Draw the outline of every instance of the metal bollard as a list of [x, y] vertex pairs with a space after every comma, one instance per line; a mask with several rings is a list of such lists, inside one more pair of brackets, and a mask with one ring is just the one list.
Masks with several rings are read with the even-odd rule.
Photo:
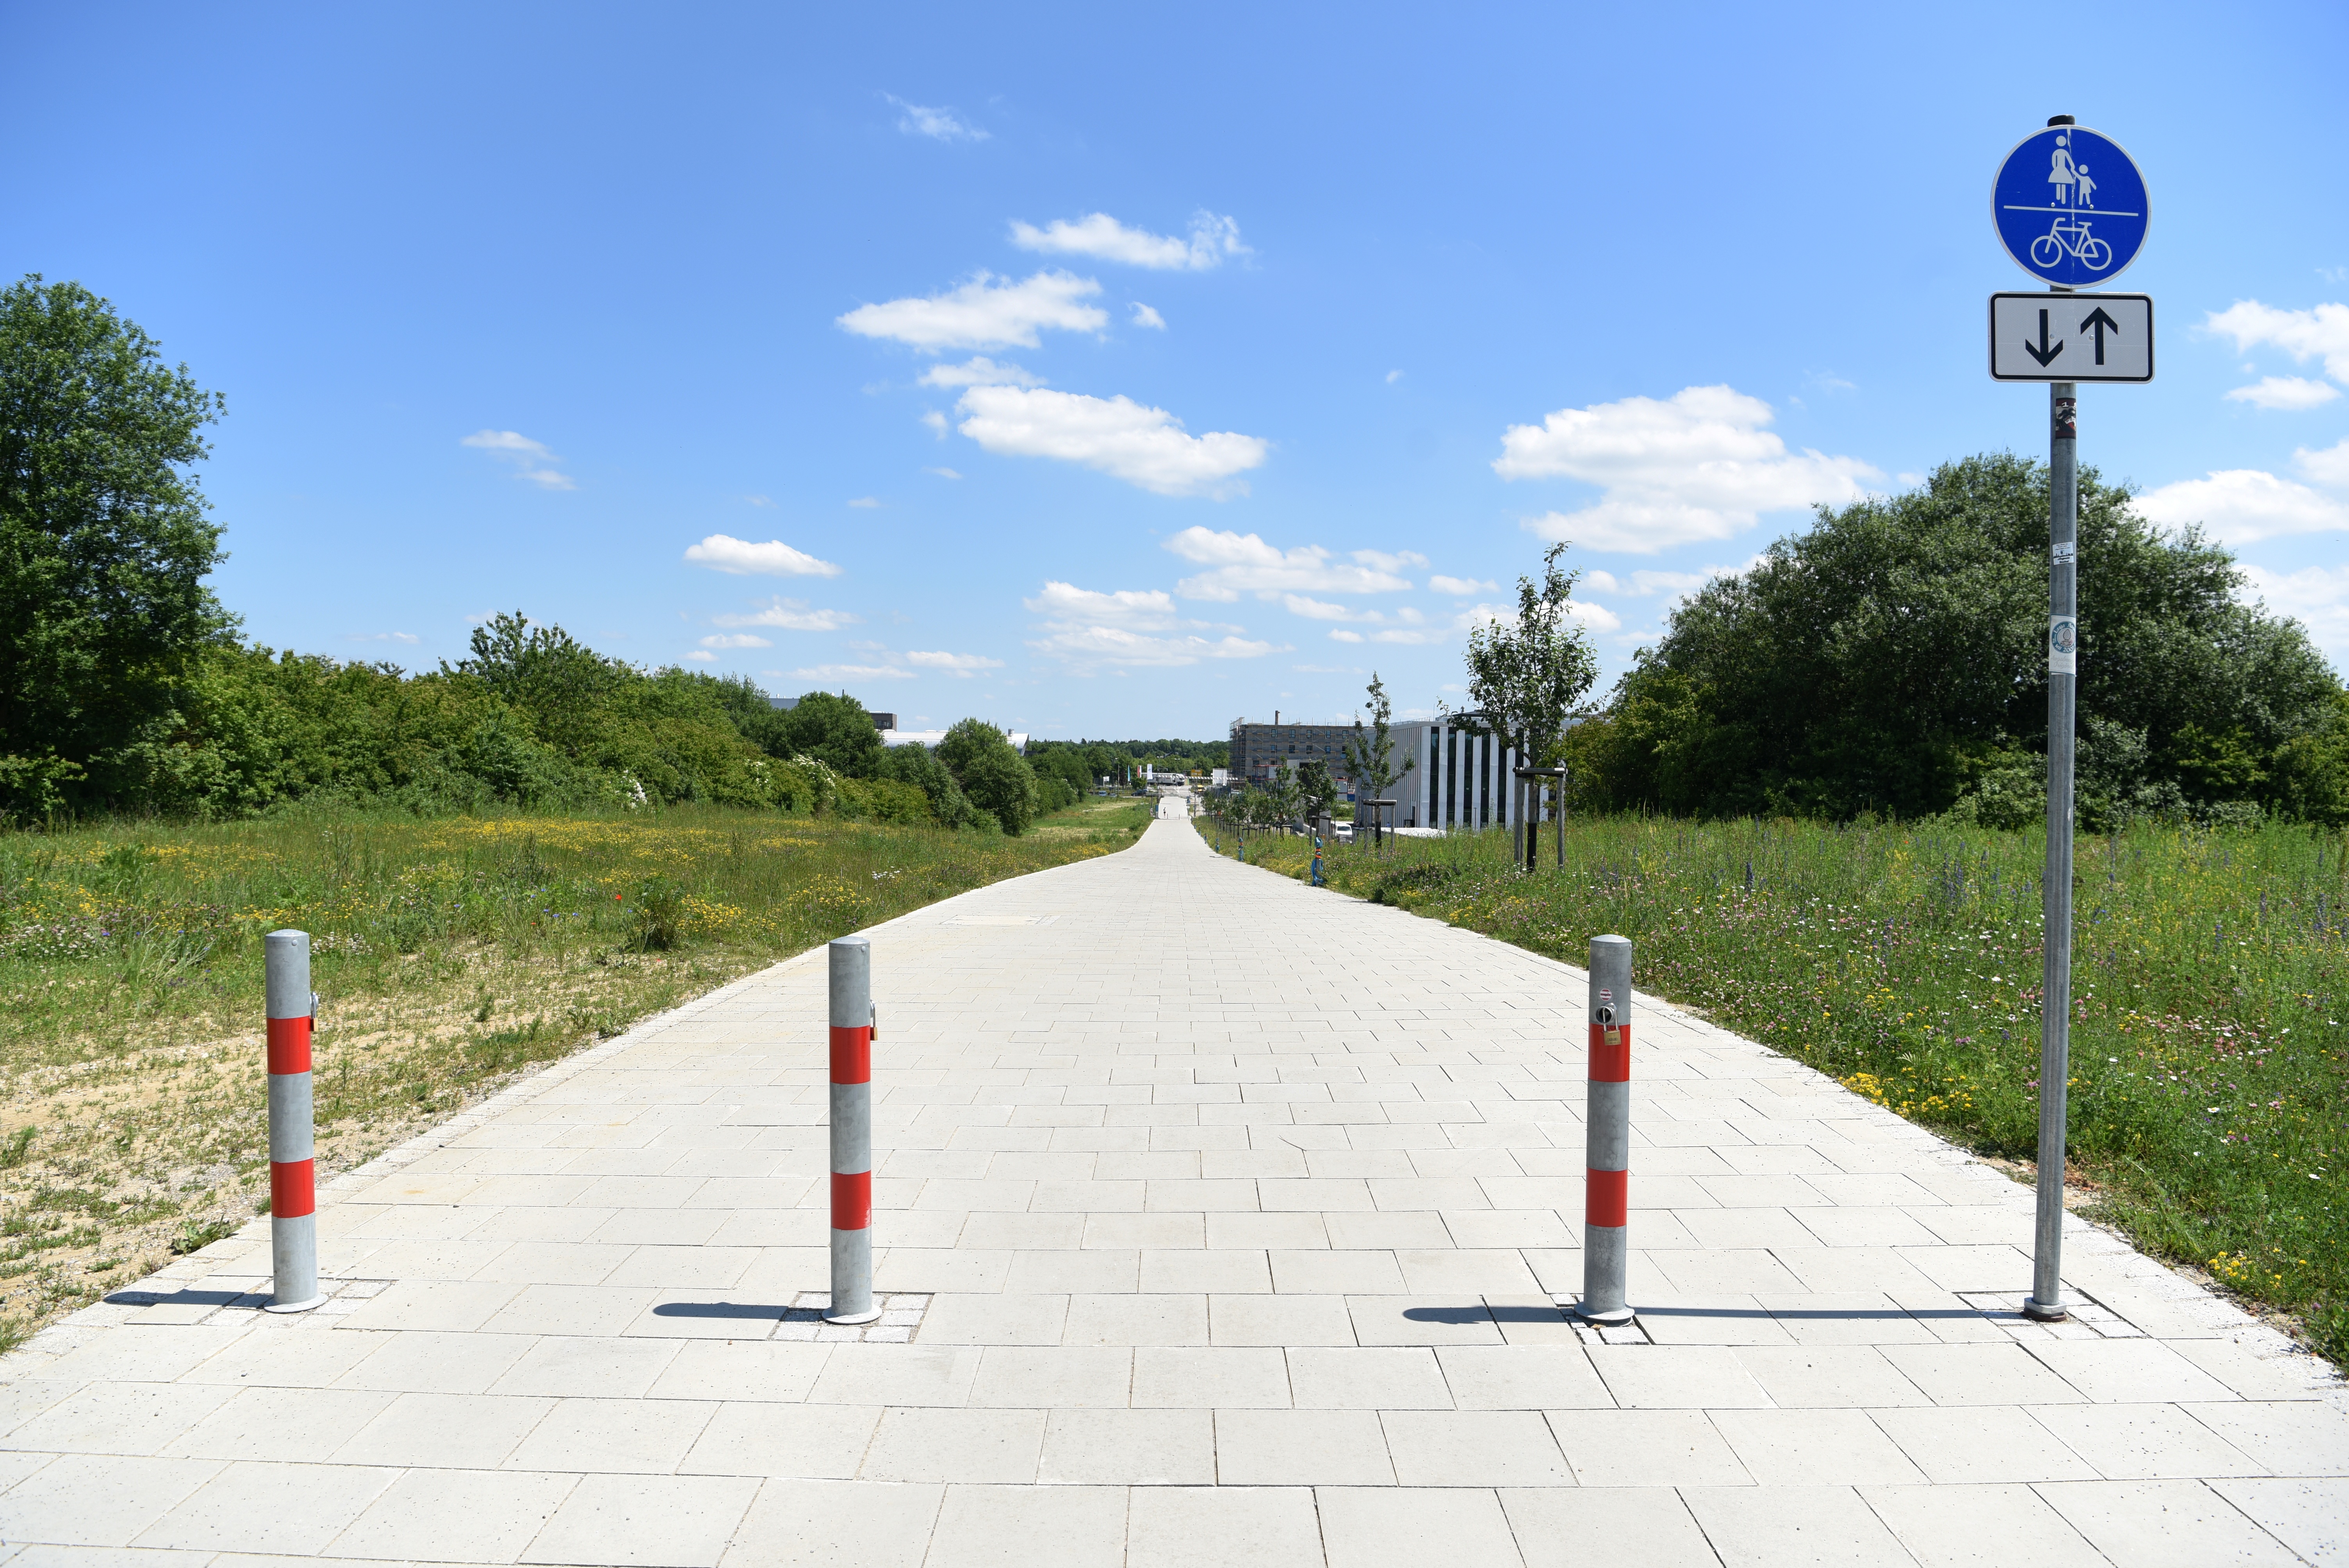
[[289, 1313], [309, 1310], [325, 1299], [318, 1289], [316, 1219], [312, 1055], [312, 1037], [316, 1001], [310, 985], [310, 937], [306, 932], [286, 929], [268, 934], [264, 940], [267, 1088], [274, 1289], [266, 1312]]
[[1587, 1319], [1603, 1325], [1628, 1325], [1636, 1315], [1627, 1303], [1630, 1022], [1632, 943], [1611, 934], [1592, 938], [1588, 957], [1589, 1012], [1584, 1288], [1578, 1313]]
[[827, 1322], [850, 1325], [874, 1322], [880, 1315], [873, 1301], [871, 1231], [872, 1181], [871, 1047], [878, 1015], [871, 998], [869, 939], [856, 934], [829, 944], [831, 1245], [831, 1294]]

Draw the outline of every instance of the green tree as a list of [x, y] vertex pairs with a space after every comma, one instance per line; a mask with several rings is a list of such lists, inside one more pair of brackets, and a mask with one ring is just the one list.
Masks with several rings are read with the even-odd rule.
[[1569, 717], [1597, 679], [1598, 661], [1586, 629], [1572, 613], [1571, 593], [1581, 573], [1563, 570], [1559, 563], [1568, 546], [1559, 542], [1544, 553], [1544, 575], [1538, 587], [1530, 576], [1519, 579], [1519, 610], [1515, 622], [1492, 622], [1471, 630], [1466, 652], [1468, 696], [1475, 710], [1468, 726], [1496, 737], [1504, 747], [1516, 750], [1523, 766], [1544, 767], [1554, 762]]
[[[1749, 572], [1713, 582], [1674, 612], [1665, 635], [1620, 682], [1606, 718], [1572, 740], [1606, 803], [1711, 814], [1775, 810], [1845, 819], [1867, 809], [1918, 818], [1979, 796], [1991, 816], [2017, 817], [2044, 754], [2047, 472], [2040, 464], [2005, 453], [1945, 464], [1916, 490], [1822, 512], [1810, 531], [1776, 542]], [[2132, 511], [2128, 492], [2084, 469], [2080, 483], [2082, 818], [2177, 804], [2210, 816], [2323, 797], [2323, 745], [2342, 689], [2299, 625], [2235, 598], [2240, 577], [2230, 557], [2191, 529], [2166, 536]]]
[[885, 748], [870, 714], [858, 700], [844, 695], [816, 691], [804, 695], [794, 707], [781, 713], [781, 734], [787, 750], [780, 755], [805, 755], [814, 757], [844, 776], [861, 779], [877, 777]]
[[1355, 792], [1358, 820], [1370, 820], [1361, 809], [1372, 799], [1387, 798], [1389, 789], [1415, 769], [1415, 758], [1405, 758], [1400, 769], [1394, 767], [1392, 736], [1392, 704], [1375, 670], [1365, 691], [1371, 721], [1367, 731], [1359, 715], [1354, 718], [1351, 734], [1342, 749], [1342, 758]]
[[950, 727], [936, 752], [974, 806], [993, 815], [1006, 833], [1016, 836], [1023, 832], [1037, 813], [1039, 801], [1035, 775], [1001, 729], [981, 719], [967, 718]]
[[1338, 793], [1336, 782], [1325, 762], [1317, 758], [1305, 760], [1297, 769], [1297, 786], [1304, 816], [1314, 817], [1331, 809]]
[[183, 470], [210, 451], [200, 432], [223, 411], [223, 399], [197, 387], [186, 367], [166, 368], [152, 338], [78, 283], [46, 284], [34, 273], [0, 293], [0, 811], [36, 813], [69, 804], [98, 804], [141, 785], [198, 650], [222, 638], [232, 623], [202, 582], [222, 555], [195, 476]]
[[876, 777], [921, 788], [929, 800], [931, 810], [940, 823], [950, 828], [997, 827], [993, 815], [979, 810], [965, 794], [952, 773], [928, 747], [909, 743], [886, 747]]

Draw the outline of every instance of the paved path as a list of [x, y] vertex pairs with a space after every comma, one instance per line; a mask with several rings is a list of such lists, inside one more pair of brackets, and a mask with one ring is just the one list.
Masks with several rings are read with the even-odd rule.
[[0, 1367], [0, 1561], [245, 1563], [244, 1554], [466, 1563], [897, 1565], [1454, 1564], [2259, 1563], [2349, 1559], [2349, 1408], [2338, 1384], [2271, 1333], [2093, 1229], [2075, 1228], [2066, 1255], [2095, 1321], [2050, 1332], [2002, 1311], [2028, 1283], [2028, 1192], [1754, 1043], [1651, 1006], [1637, 1033], [1632, 1291], [1646, 1333], [1594, 1345], [1549, 1304], [1579, 1285], [1581, 975], [1493, 942], [1221, 861], [1171, 820], [1127, 852], [975, 892], [875, 931], [879, 1281], [892, 1311], [859, 1339], [829, 1342], [808, 1309], [825, 1284], [823, 965], [798, 958], [580, 1056], [333, 1186], [320, 1215], [329, 1304], [304, 1318], [264, 1316], [264, 1223], [43, 1335]]

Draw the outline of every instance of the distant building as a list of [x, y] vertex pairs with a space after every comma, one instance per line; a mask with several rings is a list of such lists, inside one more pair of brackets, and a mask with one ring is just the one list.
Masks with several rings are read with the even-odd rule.
[[[1395, 826], [1475, 830], [1514, 821], [1513, 769], [1521, 765], [1518, 754], [1492, 737], [1473, 733], [1478, 714], [1457, 714], [1429, 721], [1391, 724], [1389, 769], [1401, 774], [1386, 793], [1396, 801]], [[1319, 760], [1328, 765], [1349, 800], [1361, 804], [1346, 768], [1343, 751], [1355, 737], [1353, 725], [1282, 724], [1277, 711], [1272, 725], [1235, 721], [1230, 729], [1233, 780], [1262, 786], [1280, 764]]]
[[1236, 718], [1229, 727], [1229, 779], [1253, 785], [1268, 784], [1274, 770], [1284, 762], [1293, 767], [1309, 760], [1321, 761], [1337, 779], [1345, 775], [1344, 749], [1354, 735], [1351, 725], [1283, 724], [1277, 709], [1272, 724], [1261, 724]]
[[[884, 727], [881, 738], [885, 746], [918, 745], [934, 748], [941, 744], [947, 732], [944, 729], [916, 731], [895, 729], [894, 724]], [[1026, 732], [1007, 732], [1007, 739], [1015, 749], [1024, 751], [1030, 736]]]

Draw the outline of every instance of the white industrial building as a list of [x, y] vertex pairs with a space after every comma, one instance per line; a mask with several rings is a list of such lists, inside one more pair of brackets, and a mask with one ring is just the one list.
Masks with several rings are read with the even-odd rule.
[[1476, 735], [1460, 721], [1475, 716], [1458, 715], [1430, 721], [1391, 724], [1392, 769], [1411, 766], [1386, 793], [1396, 801], [1394, 825], [1412, 828], [1478, 830], [1514, 822], [1516, 796], [1512, 769], [1524, 765], [1516, 750], [1501, 747], [1495, 737]]
[[[1516, 810], [1511, 770], [1521, 764], [1518, 753], [1471, 730], [1474, 714], [1460, 714], [1425, 721], [1390, 724], [1391, 769], [1402, 774], [1386, 794], [1397, 801], [1392, 825], [1417, 829], [1473, 830], [1512, 824]], [[1324, 761], [1359, 810], [1361, 804], [1355, 781], [1348, 778], [1342, 752], [1356, 734], [1350, 725], [1282, 725], [1278, 712], [1271, 726], [1237, 719], [1231, 727], [1234, 779], [1258, 785], [1268, 782], [1275, 767]]]

